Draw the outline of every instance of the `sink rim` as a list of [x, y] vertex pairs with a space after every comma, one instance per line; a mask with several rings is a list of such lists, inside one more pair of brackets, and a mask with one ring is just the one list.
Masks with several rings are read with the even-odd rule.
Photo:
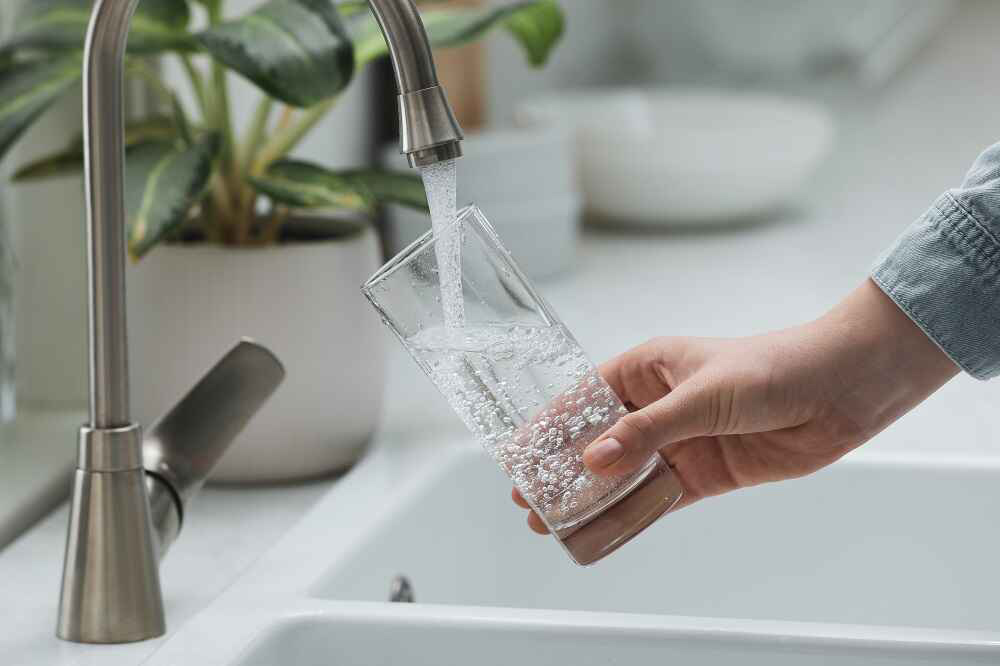
[[[700, 617], [482, 607], [304, 599], [288, 599], [267, 608], [253, 607], [246, 598], [217, 605], [200, 617], [198, 635], [218, 637], [218, 624], [240, 626], [226, 645], [216, 645], [205, 655], [205, 641], [194, 641], [204, 664], [239, 664], [273, 640], [280, 640], [285, 632], [313, 624], [326, 628], [332, 624], [412, 627], [456, 631], [484, 629], [497, 632], [538, 631], [561, 633], [606, 634], [609, 640], [652, 639], [667, 642], [709, 642], [718, 644], [847, 651], [886, 651], [930, 655], [995, 656], [1000, 648], [1000, 632], [803, 622], [713, 618], [710, 624]], [[173, 664], [189, 652], [192, 641], [174, 638], [156, 653], [149, 666]]]

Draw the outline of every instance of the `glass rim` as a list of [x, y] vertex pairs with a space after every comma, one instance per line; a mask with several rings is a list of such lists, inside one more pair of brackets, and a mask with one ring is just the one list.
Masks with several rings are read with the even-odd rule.
[[[374, 287], [383, 282], [401, 268], [409, 263], [426, 249], [433, 246], [439, 238], [434, 229], [430, 229], [390, 259], [370, 278], [360, 287], [364, 293], [370, 294]], [[459, 225], [464, 223], [467, 218], [484, 219], [483, 213], [476, 204], [470, 204], [459, 210], [454, 221], [444, 228], [446, 232]]]

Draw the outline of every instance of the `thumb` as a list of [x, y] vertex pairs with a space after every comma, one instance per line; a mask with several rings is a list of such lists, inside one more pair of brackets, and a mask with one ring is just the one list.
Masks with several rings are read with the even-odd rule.
[[667, 445], [690, 438], [712, 434], [709, 416], [711, 412], [709, 392], [691, 382], [681, 385], [661, 399], [639, 410], [627, 414], [605, 433], [585, 449], [583, 457], [584, 463], [594, 472], [601, 475], [611, 476], [631, 473], [646, 464], [652, 455]]

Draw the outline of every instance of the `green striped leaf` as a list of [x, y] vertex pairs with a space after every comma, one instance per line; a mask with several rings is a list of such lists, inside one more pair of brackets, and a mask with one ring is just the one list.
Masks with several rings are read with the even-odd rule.
[[259, 192], [284, 205], [296, 208], [349, 210], [368, 213], [375, 208], [375, 198], [366, 186], [347, 176], [310, 163], [294, 160], [286, 160], [273, 164], [263, 176], [251, 177], [250, 181]]
[[[458, 46], [475, 41], [497, 27], [504, 27], [522, 47], [530, 64], [537, 66], [543, 66], [564, 33], [565, 23], [563, 12], [555, 0], [536, 0], [527, 2], [519, 2], [501, 7], [481, 9], [451, 9], [429, 10], [421, 13], [432, 46], [444, 48]], [[388, 47], [373, 17], [360, 22], [355, 31], [356, 59], [361, 64], [367, 63], [388, 53]]]
[[354, 49], [335, 5], [331, 0], [270, 0], [251, 13], [239, 18], [215, 25], [198, 35], [199, 41], [215, 58], [251, 81], [269, 94], [288, 104], [299, 107], [311, 106], [342, 91], [351, 81], [354, 71]]
[[280, 226], [279, 237], [282, 241], [291, 242], [320, 242], [354, 237], [370, 227], [371, 222], [367, 216], [354, 213], [347, 215], [340, 212], [339, 216], [317, 213], [313, 215], [304, 214], [300, 213], [282, 222]]
[[[71, 139], [64, 149], [24, 165], [16, 171], [13, 178], [15, 182], [38, 180], [78, 173], [82, 170], [84, 157], [83, 137], [81, 133]], [[176, 119], [166, 116], [155, 116], [128, 124], [125, 133], [125, 144], [127, 149], [139, 144], [153, 141], [172, 142], [178, 135]]]
[[82, 65], [79, 56], [69, 56], [45, 62], [22, 66], [5, 72], [0, 76], [0, 156], [4, 155], [29, 126], [81, 77]]
[[296, 160], [286, 160], [273, 164], [263, 176], [251, 180], [258, 190], [280, 203], [294, 208], [313, 209], [331, 208], [370, 212], [376, 204], [397, 204], [425, 212], [429, 211], [425, 190], [420, 176], [413, 173], [370, 169], [332, 170], [310, 163]]
[[545, 66], [553, 49], [560, 41], [565, 31], [565, 17], [559, 5], [553, 0], [546, 0], [542, 2], [536, 2], [518, 11], [513, 12], [503, 20], [505, 28], [511, 33], [524, 49], [530, 64], [537, 67]]
[[[91, 0], [26, 0], [15, 21], [11, 39], [0, 48], [0, 52], [8, 53], [23, 49], [46, 50], [81, 50], [83, 46], [92, 6]], [[190, 15], [186, 0], [141, 0], [132, 20], [128, 46], [130, 52], [141, 54], [157, 53], [168, 50], [189, 50], [197, 47], [194, 39], [187, 31]]]
[[381, 204], [395, 204], [430, 213], [425, 189], [421, 177], [415, 173], [405, 172], [388, 171], [377, 169], [360, 169], [334, 172], [351, 182], [360, 189], [366, 189], [372, 199]]
[[180, 146], [174, 143], [152, 141], [136, 145], [127, 152], [125, 204], [129, 222], [129, 252], [133, 258], [140, 258], [182, 225], [188, 217], [193, 206], [199, 202], [210, 180], [213, 162], [220, 150], [221, 142], [218, 133], [207, 133], [190, 146]]
[[4, 75], [11, 69], [19, 65], [16, 53], [12, 51], [8, 51], [0, 50], [0, 76]]

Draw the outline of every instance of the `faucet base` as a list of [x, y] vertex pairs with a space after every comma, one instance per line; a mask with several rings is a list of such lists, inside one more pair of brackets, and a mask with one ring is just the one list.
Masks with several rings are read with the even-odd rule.
[[[120, 643], [140, 641], [163, 635], [166, 630], [159, 576], [156, 541], [152, 530], [144, 469], [140, 466], [122, 470], [121, 461], [141, 460], [139, 427], [116, 430], [92, 430], [85, 427], [81, 432], [81, 463], [75, 472], [57, 629], [58, 638], [83, 643]], [[105, 446], [86, 447], [82, 443], [95, 437], [115, 453], [108, 457], [94, 451]]]

